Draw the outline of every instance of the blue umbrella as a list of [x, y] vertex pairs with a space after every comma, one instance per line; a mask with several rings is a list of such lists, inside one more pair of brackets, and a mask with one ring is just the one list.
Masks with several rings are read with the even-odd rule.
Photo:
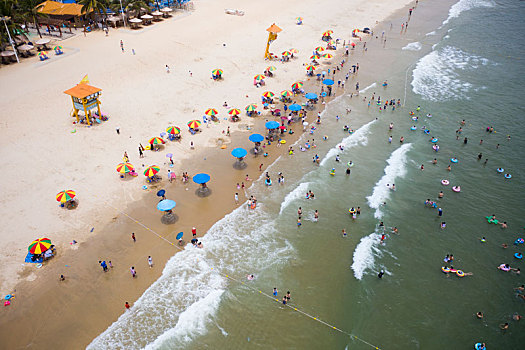
[[203, 173], [199, 173], [193, 177], [193, 181], [198, 184], [204, 184], [210, 181], [210, 175]]
[[180, 240], [183, 236], [183, 232], [179, 232], [176, 237], [177, 240]]
[[162, 189], [157, 192], [157, 196], [161, 197], [164, 196], [166, 191], [163, 189]]
[[324, 81], [323, 79], [323, 84], [328, 85], [334, 85], [334, 81], [331, 79], [325, 79]]
[[268, 129], [276, 129], [281, 125], [278, 122], [274, 121], [269, 121], [265, 123], [265, 127]]
[[256, 143], [257, 142], [262, 142], [264, 140], [264, 136], [263, 136], [259, 134], [253, 134], [249, 136], [249, 140], [252, 142]]
[[242, 158], [246, 156], [247, 154], [247, 150], [243, 148], [234, 148], [231, 153], [234, 157], [238, 158]]
[[289, 110], [294, 111], [299, 111], [303, 108], [299, 105], [294, 103], [295, 104], [290, 105], [288, 108]]
[[160, 201], [157, 205], [157, 209], [161, 211], [167, 211], [171, 210], [176, 206], [176, 202], [172, 200], [168, 199], [167, 199]]
[[168, 158], [172, 158], [173, 156], [173, 154], [171, 153], [167, 153], [166, 156]]
[[316, 99], [318, 98], [317, 94], [313, 93], [306, 93], [305, 96], [307, 99]]

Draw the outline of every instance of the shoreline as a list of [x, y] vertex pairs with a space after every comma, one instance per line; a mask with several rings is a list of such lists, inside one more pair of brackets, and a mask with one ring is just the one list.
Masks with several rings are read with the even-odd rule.
[[[86, 266], [79, 267], [81, 273], [84, 273], [83, 280], [77, 279], [71, 279], [66, 275], [67, 280], [64, 284], [68, 288], [72, 288], [68, 285], [77, 284], [72, 287], [78, 291], [83, 289], [82, 282], [88, 281], [88, 277], [95, 276], [93, 280], [97, 281], [97, 285], [100, 282], [105, 290], [90, 290], [89, 292], [83, 293], [82, 306], [75, 306], [76, 310], [82, 312], [82, 308], [87, 313], [93, 311], [91, 306], [95, 304], [105, 312], [99, 313], [95, 316], [91, 315], [90, 320], [86, 320], [87, 329], [90, 329], [90, 336], [84, 336], [76, 338], [70, 346], [85, 342], [89, 343], [93, 338], [93, 334], [97, 335], [107, 328], [107, 325], [100, 326], [100, 320], [107, 320], [110, 313], [114, 317], [122, 313], [122, 309], [123, 299], [136, 300], [151, 283], [155, 281], [160, 274], [158, 266], [164, 265], [167, 260], [174, 254], [170, 247], [165, 247], [165, 243], [154, 237], [146, 246], [134, 250], [139, 250], [138, 254], [136, 251], [129, 254], [134, 256], [125, 258], [122, 262], [115, 266], [114, 271], [109, 272], [114, 274], [118, 268], [119, 287], [122, 287], [121, 282], [126, 286], [130, 286], [130, 280], [127, 269], [128, 262], [138, 261], [137, 255], [142, 259], [140, 263], [144, 266], [140, 269], [144, 270], [147, 265], [145, 265], [145, 258], [148, 254], [144, 250], [152, 250], [157, 252], [154, 256], [154, 260], [156, 264], [156, 268], [154, 269], [154, 273], [150, 274], [140, 282], [140, 287], [134, 286], [132, 291], [128, 291], [121, 293], [120, 288], [112, 287], [108, 278], [109, 274], [101, 274], [103, 273], [96, 269], [100, 267], [95, 263], [99, 258], [92, 259], [94, 263], [89, 265], [89, 271]], [[104, 229], [94, 237], [88, 238], [85, 242], [79, 243], [78, 248], [84, 250], [86, 247], [84, 254], [87, 254], [91, 251], [97, 251], [106, 249], [111, 254], [115, 253], [118, 257], [118, 252], [114, 250], [114, 245], [120, 244], [121, 240], [130, 242], [129, 233], [127, 232], [111, 237], [110, 235], [100, 239], [102, 234], [114, 230], [127, 231], [128, 226], [132, 231], [134, 224], [126, 221], [130, 221], [119, 214], [110, 214], [108, 210], [106, 214], [108, 218], [113, 216], [113, 219], [106, 225], [104, 225]], [[64, 250], [64, 256], [59, 256], [47, 267], [45, 273], [41, 273], [37, 280], [47, 279], [47, 286], [42, 287], [42, 285], [36, 286], [31, 286], [31, 282], [23, 282], [17, 285], [17, 291], [18, 304], [21, 298], [30, 297], [31, 291], [40, 293], [39, 297], [31, 300], [31, 304], [35, 303], [40, 299], [45, 300], [43, 290], [45, 290], [45, 293], [56, 298], [59, 293], [55, 293], [56, 289], [63, 288], [55, 285], [56, 273], [59, 269], [64, 269], [57, 266], [50, 266], [60, 262], [64, 263], [66, 258], [70, 258], [75, 262], [75, 258], [71, 255], [75, 254], [75, 251], [69, 250]], [[192, 225], [189, 223], [190, 219], [190, 215], [187, 217], [181, 214], [188, 213], [195, 209], [202, 210], [207, 204], [209, 211], [211, 203], [202, 204], [201, 201], [206, 201], [207, 199], [196, 198], [192, 201], [193, 205], [188, 205], [188, 207], [181, 205], [179, 198], [183, 198], [185, 193], [189, 193], [191, 195], [195, 195], [190, 191], [182, 192], [180, 188], [184, 185], [177, 184], [177, 188], [173, 189], [169, 188], [176, 185], [162, 184], [168, 187], [167, 197], [176, 199], [178, 203], [175, 213], [179, 215], [179, 221], [174, 226], [183, 226], [180, 230], [177, 227], [177, 231], [181, 231], [188, 232]], [[141, 212], [149, 208], [142, 202], [147, 202], [151, 204], [155, 200], [150, 198], [144, 198], [144, 200], [134, 200], [131, 205], [126, 205], [126, 212], [131, 212], [131, 216], [136, 217], [140, 217], [144, 216], [152, 225], [148, 227], [156, 227], [159, 225], [157, 216], [149, 214], [143, 216]], [[200, 150], [190, 158], [183, 160], [181, 166], [177, 165], [177, 169], [192, 172], [184, 167], [185, 162], [189, 163], [193, 163], [196, 158], [202, 158], [202, 152], [209, 154], [213, 154], [212, 158], [229, 159], [233, 160], [229, 154], [231, 146], [226, 149], [227, 155], [222, 155], [222, 150], [217, 147], [208, 147], [204, 150]], [[213, 211], [213, 218], [208, 217], [206, 221], [197, 227], [200, 232], [206, 232], [200, 228], [208, 229], [212, 224], [236, 207], [233, 205], [230, 207], [222, 206], [220, 210]], [[244, 179], [244, 171], [233, 170], [238, 174], [236, 178], [232, 179], [225, 173], [215, 179], [212, 173], [212, 180], [210, 187], [214, 189], [215, 185], [228, 183], [233, 186], [235, 183]], [[232, 140], [231, 145], [239, 146], [239, 143], [233, 141], [244, 137], [244, 142], [241, 140], [242, 145], [251, 144], [246, 141], [248, 134], [245, 132], [241, 133], [232, 131]], [[283, 149], [279, 152], [275, 151], [275, 146], [268, 159], [264, 157], [266, 165], [272, 164], [279, 155], [275, 153], [286, 154], [286, 147], [280, 147]], [[221, 194], [231, 194], [227, 185], [223, 188], [214, 192], [209, 199], [215, 198]], [[68, 324], [65, 320], [61, 320], [62, 327], [59, 327], [60, 331], [65, 333], [69, 331], [72, 335], [74, 330], [63, 326]], [[246, 171], [254, 173], [253, 164], [259, 161], [254, 161], [249, 157], [248, 161], [249, 165]], [[11, 313], [5, 319], [5, 321], [13, 322], [12, 316], [16, 318], [15, 314], [23, 312], [18, 310]], [[161, 235], [174, 241], [174, 234], [177, 232], [168, 232]], [[20, 340], [22, 335], [15, 332], [11, 332], [10, 337]], [[297, 131], [293, 136], [294, 143], [303, 134]], [[55, 303], [55, 306], [68, 306], [69, 302], [63, 301]], [[310, 123], [314, 121], [312, 116], [319, 108], [309, 112]], [[69, 291], [61, 291], [64, 299], [70, 297]], [[29, 307], [29, 303], [23, 306], [16, 305], [17, 309], [25, 309]], [[125, 243], [126, 254], [131, 249], [130, 244]], [[98, 301], [102, 298], [107, 299], [102, 307]], [[339, 56], [344, 57], [343, 55], [334, 56], [333, 62], [338, 62]], [[219, 161], [214, 161], [212, 166], [219, 168]], [[261, 118], [256, 118], [263, 120], [271, 116], [261, 116]], [[312, 84], [312, 90], [316, 83], [314, 77]], [[263, 121], [257, 123], [254, 119], [255, 124], [259, 124], [260, 129]], [[324, 105], [319, 104], [316, 106], [324, 109]], [[305, 82], [305, 91], [308, 91], [307, 87], [308, 83]], [[266, 89], [265, 88], [257, 90], [261, 93]], [[144, 276], [144, 272], [139, 272], [140, 277]], [[239, 126], [244, 124], [245, 119], [240, 122]], [[188, 142], [187, 135], [183, 142]], [[26, 294], [25, 286], [30, 293]], [[301, 56], [307, 54], [302, 51]], [[172, 197], [172, 193], [179, 195]], [[140, 196], [147, 197], [147, 193]], [[22, 327], [15, 327], [22, 331]], [[290, 140], [290, 134], [286, 137]], [[24, 303], [29, 302], [25, 298]], [[101, 209], [100, 211], [103, 212], [107, 210]], [[212, 163], [210, 160], [206, 165]], [[111, 297], [106, 297], [108, 293]], [[112, 321], [108, 319], [108, 324]], [[236, 125], [228, 123], [227, 125]], [[342, 51], [339, 47], [338, 51]], [[340, 96], [339, 92], [336, 96]], [[252, 177], [255, 181], [256, 177]], [[221, 138], [220, 133], [218, 138]], [[193, 185], [185, 185], [188, 186], [195, 186]], [[333, 89], [337, 91], [340, 89]], [[233, 197], [231, 199], [233, 204]], [[214, 138], [210, 138], [212, 141]], [[139, 242], [143, 240], [141, 238]], [[77, 301], [79, 301], [77, 295]], [[88, 300], [86, 301], [86, 296]]]

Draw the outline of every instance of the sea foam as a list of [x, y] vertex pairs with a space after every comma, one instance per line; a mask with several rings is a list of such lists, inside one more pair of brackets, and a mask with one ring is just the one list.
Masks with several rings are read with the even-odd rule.
[[417, 51], [421, 50], [422, 46], [423, 45], [419, 42], [412, 42], [403, 47], [402, 50]]
[[375, 263], [375, 259], [374, 254], [381, 254], [379, 247], [380, 242], [381, 234], [377, 232], [374, 232], [362, 238], [354, 251], [353, 256], [353, 262], [351, 267], [354, 272], [355, 279], [361, 280], [364, 274], [367, 269], [373, 268]]
[[381, 210], [382, 208], [382, 204], [389, 198], [392, 191], [387, 185], [394, 184], [397, 178], [402, 177], [406, 174], [406, 165], [407, 159], [406, 155], [413, 145], [409, 143], [403, 145], [393, 152], [387, 161], [388, 165], [385, 167], [383, 176], [376, 184], [371, 195], [367, 197], [368, 205], [375, 210], [374, 217], [380, 219], [383, 214]]
[[495, 6], [494, 2], [489, 0], [459, 0], [456, 4], [452, 5], [449, 11], [449, 14], [446, 20], [441, 24], [444, 25], [449, 23], [451, 19], [456, 18], [463, 12], [475, 8], [483, 7], [488, 8]]
[[472, 70], [488, 64], [488, 60], [482, 57], [469, 54], [457, 48], [450, 46], [446, 46], [436, 50], [421, 58], [418, 62], [413, 72], [413, 79], [411, 83], [414, 92], [422, 96], [424, 99], [432, 101], [442, 101], [454, 99], [468, 99], [468, 92], [473, 89], [473, 85], [466, 81], [460, 79], [459, 72], [463, 70]]
[[294, 201], [301, 198], [305, 198], [305, 195], [308, 190], [311, 183], [309, 182], [302, 182], [292, 191], [287, 194], [284, 199], [281, 205], [279, 213], [280, 214]]

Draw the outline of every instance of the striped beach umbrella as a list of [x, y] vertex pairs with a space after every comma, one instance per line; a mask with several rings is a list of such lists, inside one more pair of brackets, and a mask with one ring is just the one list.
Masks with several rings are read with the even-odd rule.
[[320, 59], [320, 56], [318, 55], [313, 55], [309, 58], [312, 60], [316, 60]]
[[58, 51], [56, 50], [61, 50], [64, 48], [62, 46], [58, 45], [54, 47], [53, 50]]
[[35, 239], [29, 246], [28, 249], [29, 253], [34, 254], [41, 254], [46, 251], [50, 248], [52, 244], [50, 239], [46, 238]]
[[276, 70], [276, 67], [274, 66], [270, 66], [266, 68], [267, 71], [271, 71], [271, 72]]
[[301, 82], [296, 82], [291, 85], [292, 89], [298, 89], [302, 88], [304, 84]]
[[198, 120], [193, 120], [189, 122], [187, 123], [189, 124], [187, 124], [189, 128], [194, 129], [198, 128], [201, 124], [202, 123]]
[[160, 170], [160, 168], [158, 166], [154, 165], [145, 169], [144, 174], [145, 176], [149, 177], [153, 176], [159, 172]]
[[333, 40], [329, 40], [327, 43], [327, 45], [334, 46], [336, 45], [336, 42]]
[[265, 76], [260, 74], [258, 74], [254, 76], [254, 79], [257, 80], [264, 80], [265, 78]]
[[247, 112], [252, 112], [256, 110], [257, 109], [257, 105], [255, 104], [251, 104], [247, 106], [246, 109]]
[[64, 203], [71, 200], [76, 196], [76, 192], [72, 190], [66, 190], [59, 192], [56, 196], [56, 200], [62, 203]]
[[327, 37], [332, 35], [330, 34], [333, 34], [333, 30], [328, 30], [324, 32], [323, 35], [323, 36]]
[[325, 50], [325, 48], [321, 46], [317, 47], [315, 49], [316, 52], [321, 52]]
[[223, 70], [221, 69], [214, 69], [213, 71], [212, 69], [212, 74], [215, 75], [221, 75], [223, 74]]
[[127, 162], [126, 163], [122, 163], [118, 164], [116, 168], [117, 172], [121, 173], [122, 174], [128, 173], [134, 170], [134, 168], [132, 164]]
[[206, 110], [205, 113], [208, 116], [214, 116], [218, 114], [218, 111], [216, 109], [210, 108]]
[[47, 56], [48, 55], [47, 51], [40, 51], [38, 54], [39, 58], [41, 56]]
[[149, 144], [153, 145], [156, 144], [154, 145], [160, 144], [164, 144], [165, 142], [162, 138], [158, 137], [154, 137], [149, 140]]
[[306, 70], [309, 71], [313, 71], [317, 68], [316, 67], [312, 65], [308, 65], [307, 67], [306, 65]]
[[262, 96], [266, 98], [270, 98], [274, 97], [275, 94], [274, 93], [270, 91], [267, 91], [263, 93]]
[[282, 51], [282, 56], [291, 56], [291, 52], [289, 51], [284, 51], [283, 53]]
[[171, 126], [166, 129], [166, 132], [173, 135], [177, 135], [180, 134], [180, 128], [179, 128], [175, 126]]
[[232, 110], [231, 108], [229, 112], [228, 112], [231, 116], [235, 116], [241, 114], [241, 111], [239, 109], [233, 108]]
[[333, 55], [328, 53], [326, 54], [324, 54], [323, 57], [324, 58], [328, 59], [333, 58]]
[[297, 16], [296, 21], [301, 21], [304, 19], [302, 17], [298, 17]]
[[299, 52], [299, 50], [295, 48], [292, 48], [289, 50], [290, 52], [295, 54]]
[[281, 91], [281, 96], [288, 97], [294, 96], [293, 95], [293, 93], [289, 90], [285, 90]]

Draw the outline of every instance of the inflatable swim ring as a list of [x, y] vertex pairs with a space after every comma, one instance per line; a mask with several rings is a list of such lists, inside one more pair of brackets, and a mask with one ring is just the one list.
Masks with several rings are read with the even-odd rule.
[[333, 176], [335, 175], [335, 168], [332, 168], [331, 172], [330, 170], [330, 175]]
[[426, 134], [430, 134], [430, 130], [424, 130], [425, 135]]
[[286, 143], [286, 140], [280, 140], [279, 143], [284, 144]]
[[438, 139], [437, 138], [433, 138], [432, 137], [431, 142], [434, 143], [438, 142]]
[[410, 130], [415, 131], [416, 130], [416, 126], [412, 126], [410, 129]]
[[523, 257], [524, 256], [520, 253], [516, 253], [515, 252], [514, 257], [518, 259], [522, 259]]
[[476, 343], [475, 346], [475, 350], [486, 350], [486, 347], [482, 345], [484, 344], [480, 343]]
[[507, 179], [513, 178], [512, 177], [512, 175], [510, 174], [506, 174], [503, 176]]
[[418, 117], [412, 117], [411, 119], [415, 121], [419, 120], [418, 119]]
[[459, 193], [461, 190], [460, 186], [453, 186], [452, 189], [452, 191]]
[[453, 163], [457, 163], [458, 161], [458, 159], [453, 157], [452, 159], [451, 157], [450, 161]]
[[517, 244], [521, 244], [525, 243], [525, 240], [523, 238], [519, 238], [514, 242], [517, 246]]
[[464, 277], [465, 275], [465, 273], [461, 270], [457, 270], [456, 273], [457, 276], [460, 277]]
[[499, 269], [506, 272], [510, 271], [510, 267], [506, 267], [505, 264], [501, 264], [499, 267]]
[[413, 116], [415, 113], [411, 111], [409, 114], [409, 115]]
[[437, 152], [438, 152], [440, 147], [438, 146], [440, 145], [433, 145], [432, 148]]
[[429, 118], [432, 118], [432, 115], [430, 114], [425, 115]]
[[451, 268], [450, 271], [452, 273], [456, 273], [458, 270]]
[[441, 184], [446, 186], [449, 185], [449, 181], [445, 179], [444, 178], [441, 182]]
[[266, 186], [271, 186], [272, 185], [272, 181], [270, 179], [266, 179], [265, 182]]
[[351, 161], [347, 163], [348, 168], [349, 167], [353, 167], [354, 163]]
[[450, 268], [444, 266], [441, 268], [442, 272], [446, 273], [450, 273], [451, 269], [450, 271]]
[[479, 240], [483, 243], [487, 242], [486, 241], [486, 240], [484, 237]]
[[256, 207], [256, 202], [252, 202], [252, 204], [250, 206], [251, 209], [255, 209]]
[[491, 217], [489, 216], [486, 217], [488, 223], [492, 223], [497, 224], [500, 222], [496, 219], [491, 219]]
[[504, 169], [500, 167], [501, 168], [497, 168], [496, 170], [499, 174], [500, 173], [504, 172]]

